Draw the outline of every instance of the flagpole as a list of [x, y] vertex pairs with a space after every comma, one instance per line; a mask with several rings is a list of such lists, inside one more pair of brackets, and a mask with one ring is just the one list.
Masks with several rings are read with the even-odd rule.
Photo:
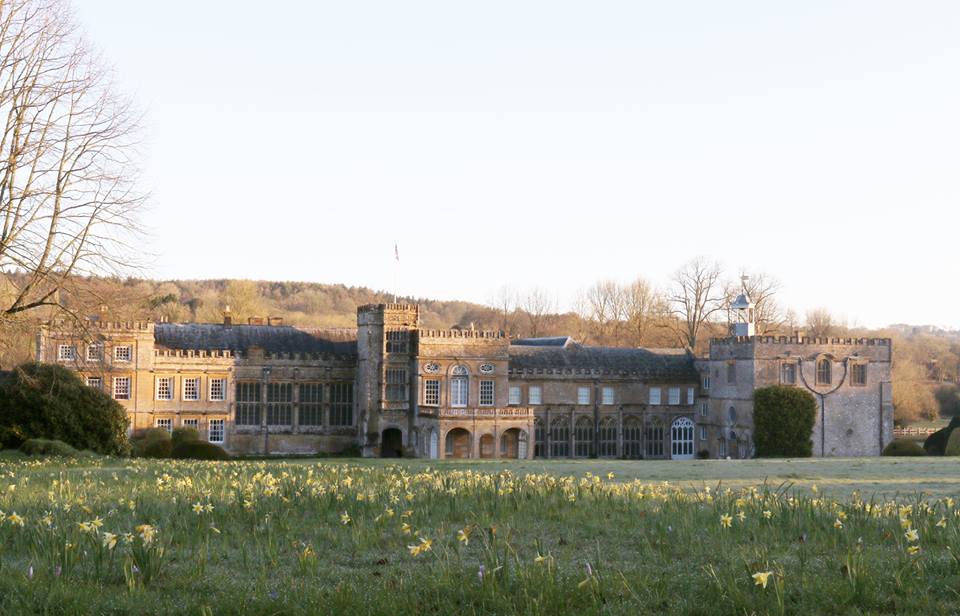
[[398, 303], [398, 296], [399, 274], [400, 261], [399, 256], [398, 245], [395, 240], [394, 252], [395, 260], [394, 283], [394, 304]]

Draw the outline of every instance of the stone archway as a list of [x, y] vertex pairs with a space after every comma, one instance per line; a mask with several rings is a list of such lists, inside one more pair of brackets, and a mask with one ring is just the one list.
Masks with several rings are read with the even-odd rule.
[[383, 431], [381, 437], [381, 448], [380, 446], [381, 457], [388, 458], [397, 458], [402, 457], [403, 450], [402, 433], [398, 428], [388, 428]]
[[471, 458], [472, 437], [470, 432], [463, 428], [453, 428], [446, 433], [445, 440], [445, 458]]
[[500, 441], [500, 458], [513, 458], [524, 459], [527, 457], [528, 437], [526, 432], [518, 428], [510, 428], [502, 433]]

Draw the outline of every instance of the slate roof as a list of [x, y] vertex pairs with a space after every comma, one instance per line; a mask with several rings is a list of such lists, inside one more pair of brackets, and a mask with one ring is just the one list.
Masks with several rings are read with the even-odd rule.
[[628, 372], [646, 378], [681, 379], [698, 380], [699, 376], [694, 364], [694, 357], [682, 349], [656, 349], [597, 347], [585, 346], [574, 342], [562, 347], [549, 347], [511, 344], [509, 351], [510, 355], [509, 365], [512, 370], [543, 369], [563, 370], [570, 369], [592, 370], [597, 369], [614, 373]]
[[269, 353], [315, 353], [356, 355], [356, 330], [344, 329], [306, 329], [287, 326], [243, 325], [158, 323], [155, 327], [155, 341], [158, 347], [170, 349], [201, 350], [229, 350], [242, 353], [255, 346]]
[[556, 337], [524, 338], [511, 341], [512, 345], [522, 346], [543, 347], [565, 347], [574, 343], [574, 340], [568, 336], [560, 336]]

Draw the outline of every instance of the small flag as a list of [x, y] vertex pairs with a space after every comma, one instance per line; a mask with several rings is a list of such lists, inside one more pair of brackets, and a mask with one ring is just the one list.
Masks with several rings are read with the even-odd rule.
[[398, 263], [399, 261], [399, 257], [398, 246], [396, 242], [395, 243], [395, 259]]

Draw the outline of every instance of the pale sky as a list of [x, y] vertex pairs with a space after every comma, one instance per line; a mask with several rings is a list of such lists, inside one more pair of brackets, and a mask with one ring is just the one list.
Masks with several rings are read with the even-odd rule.
[[[156, 255], [147, 274], [157, 278], [247, 278], [345, 283], [425, 297], [486, 302], [501, 285], [548, 288], [565, 307], [577, 289], [604, 277], [624, 281], [640, 276], [662, 285], [681, 263], [699, 254], [718, 259], [734, 278], [741, 268], [770, 272], [783, 280], [782, 301], [800, 314], [819, 305], [866, 327], [901, 322], [959, 327], [960, 3], [953, 1], [776, 2], [352, 1], [297, 2], [73, 0], [78, 20], [145, 113], [145, 187], [152, 192], [149, 251]], [[399, 276], [393, 258], [395, 241], [400, 248]]]

